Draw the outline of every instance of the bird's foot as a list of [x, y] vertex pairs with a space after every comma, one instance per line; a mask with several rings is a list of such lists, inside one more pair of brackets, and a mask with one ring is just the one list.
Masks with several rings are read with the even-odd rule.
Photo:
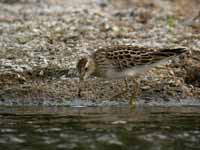
[[129, 108], [132, 109], [130, 110], [135, 109], [136, 105], [136, 95], [134, 98], [132, 95], [129, 101]]

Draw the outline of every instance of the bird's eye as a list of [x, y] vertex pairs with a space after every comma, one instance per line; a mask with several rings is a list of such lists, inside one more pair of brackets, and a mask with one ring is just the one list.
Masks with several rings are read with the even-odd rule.
[[87, 68], [86, 66], [85, 71], [88, 71], [88, 67]]

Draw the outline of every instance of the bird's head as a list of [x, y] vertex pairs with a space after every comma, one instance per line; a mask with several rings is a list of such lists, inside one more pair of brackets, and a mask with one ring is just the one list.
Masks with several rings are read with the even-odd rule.
[[88, 78], [88, 77], [94, 73], [95, 69], [95, 64], [94, 60], [90, 57], [85, 57], [81, 58], [78, 62], [76, 67], [78, 71], [80, 80], [84, 80]]

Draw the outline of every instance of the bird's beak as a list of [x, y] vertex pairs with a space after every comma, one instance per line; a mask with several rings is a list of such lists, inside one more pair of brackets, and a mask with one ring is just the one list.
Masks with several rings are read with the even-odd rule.
[[81, 81], [85, 81], [88, 77], [88, 75], [86, 74], [81, 74], [79, 78], [81, 83]]
[[81, 97], [81, 84], [83, 80], [82, 79], [82, 78], [79, 79], [78, 90], [78, 97]]
[[81, 85], [83, 84], [81, 84], [84, 80], [84, 76], [82, 75], [80, 75], [79, 80], [79, 86], [78, 93], [78, 97], [81, 97]]
[[84, 81], [84, 76], [82, 75], [81, 74], [79, 80], [80, 78], [80, 82], [83, 81]]
[[84, 81], [88, 78], [87, 74], [80, 74], [79, 81], [79, 85], [78, 96], [81, 97], [81, 86]]

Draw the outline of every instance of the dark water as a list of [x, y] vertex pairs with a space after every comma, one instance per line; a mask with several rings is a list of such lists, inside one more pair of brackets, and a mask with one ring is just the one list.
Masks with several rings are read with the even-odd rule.
[[92, 149], [99, 150], [188, 150], [193, 149], [200, 150], [200, 107], [167, 107], [163, 108], [159, 107], [138, 107], [135, 111], [131, 111], [126, 107], [82, 107], [78, 108], [60, 107], [12, 107], [0, 107], [0, 150], [52, 150], [57, 149], [64, 150], [88, 150]]

